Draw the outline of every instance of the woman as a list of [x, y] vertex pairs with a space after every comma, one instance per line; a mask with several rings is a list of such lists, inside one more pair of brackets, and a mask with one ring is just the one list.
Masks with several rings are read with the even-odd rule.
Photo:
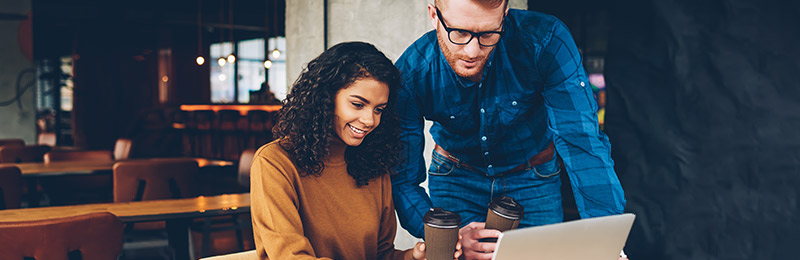
[[405, 251], [395, 250], [393, 243], [396, 227], [396, 219], [392, 200], [389, 174], [399, 162], [399, 131], [397, 119], [390, 111], [390, 101], [400, 86], [400, 74], [391, 61], [369, 43], [350, 42], [336, 45], [311, 61], [295, 83], [278, 116], [278, 122], [273, 132], [277, 140], [260, 148], [256, 153], [251, 168], [251, 202], [256, 247], [260, 259], [324, 258], [329, 259], [421, 259], [425, 257], [423, 243], [419, 243], [412, 249]]

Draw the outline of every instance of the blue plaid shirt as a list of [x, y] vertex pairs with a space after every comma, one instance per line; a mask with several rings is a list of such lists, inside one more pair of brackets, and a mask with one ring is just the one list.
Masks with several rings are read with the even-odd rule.
[[562, 158], [571, 181], [579, 213], [584, 218], [622, 213], [625, 205], [624, 194], [613, 168], [608, 137], [598, 129], [597, 108], [578, 50], [566, 26], [554, 17], [536, 12], [511, 9], [504, 22], [505, 34], [488, 59], [481, 82], [475, 83], [456, 75], [443, 55], [437, 42], [436, 31], [426, 33], [408, 48], [395, 64], [403, 74], [404, 87], [399, 91], [396, 108], [402, 122], [402, 140], [404, 144], [403, 163], [392, 177], [395, 206], [402, 226], [415, 236], [421, 237], [423, 233], [422, 217], [432, 205], [429, 196], [419, 184], [426, 179], [426, 168], [423, 157], [424, 140], [423, 131], [425, 118], [434, 122], [430, 132], [435, 142], [460, 160], [491, 175], [502, 173], [524, 163], [553, 142], [558, 155]]

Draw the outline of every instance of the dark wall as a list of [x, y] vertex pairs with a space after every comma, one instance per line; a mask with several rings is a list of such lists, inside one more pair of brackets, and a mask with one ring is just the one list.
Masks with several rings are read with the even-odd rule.
[[639, 215], [625, 248], [632, 259], [797, 259], [796, 246], [800, 241], [800, 85], [797, 80], [800, 69], [800, 6], [797, 1], [758, 1], [736, 0], [699, 1], [657, 0], [619, 0], [610, 7], [610, 34], [605, 71], [608, 94], [606, 129], [612, 143], [612, 155], [628, 201], [626, 211]]

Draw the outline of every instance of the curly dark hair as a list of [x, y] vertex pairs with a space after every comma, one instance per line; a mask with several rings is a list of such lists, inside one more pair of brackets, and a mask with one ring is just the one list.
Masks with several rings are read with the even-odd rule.
[[365, 78], [372, 78], [388, 85], [390, 91], [389, 102], [381, 115], [381, 121], [377, 128], [367, 135], [359, 146], [348, 146], [345, 151], [345, 158], [348, 174], [355, 179], [357, 186], [364, 186], [371, 180], [392, 172], [399, 163], [401, 147], [399, 139], [400, 131], [399, 121], [392, 108], [394, 98], [401, 85], [400, 72], [386, 56], [369, 43], [359, 42], [345, 42], [333, 46], [311, 61], [307, 65], [294, 84], [277, 116], [278, 121], [273, 130], [274, 137], [280, 139], [279, 143], [292, 157], [302, 176], [312, 175], [318, 176], [325, 167], [323, 160], [330, 152], [329, 139], [338, 138], [333, 127], [334, 122], [335, 98], [338, 91], [349, 86], [357, 80]]

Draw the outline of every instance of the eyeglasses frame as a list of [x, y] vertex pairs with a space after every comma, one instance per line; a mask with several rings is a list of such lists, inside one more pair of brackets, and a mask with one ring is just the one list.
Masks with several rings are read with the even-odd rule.
[[[441, 24], [444, 28], [447, 33], [448, 39], [450, 42], [456, 45], [466, 45], [470, 43], [472, 39], [477, 38], [480, 46], [485, 47], [490, 47], [495, 46], [500, 42], [490, 45], [485, 45], [480, 42], [480, 37], [485, 34], [494, 33], [500, 34], [501, 39], [504, 33], [504, 30], [498, 31], [491, 31], [473, 32], [469, 30], [449, 27], [444, 23], [443, 18], [439, 9], [435, 6], [436, 13]], [[450, 34], [452, 31], [456, 31], [470, 33], [471, 37], [467, 42], [463, 43], [456, 43], [451, 39]], [[501, 24], [504, 29], [503, 25], [505, 18]]]

